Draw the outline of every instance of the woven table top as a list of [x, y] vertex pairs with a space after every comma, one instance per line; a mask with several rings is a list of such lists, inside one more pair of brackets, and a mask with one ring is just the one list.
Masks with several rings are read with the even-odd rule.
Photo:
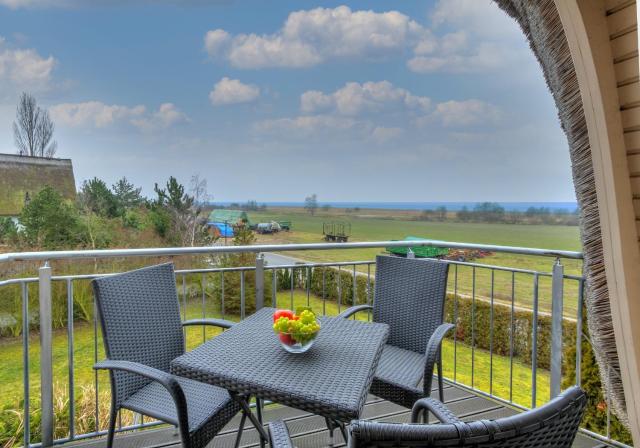
[[171, 373], [221, 387], [245, 395], [250, 394], [285, 405], [337, 420], [347, 422], [358, 417], [364, 405], [381, 353], [389, 332], [388, 326], [384, 324], [325, 317], [320, 318], [321, 330], [310, 350], [301, 354], [291, 354], [284, 350], [273, 331], [273, 308], [264, 308], [190, 352], [175, 359], [171, 365]]

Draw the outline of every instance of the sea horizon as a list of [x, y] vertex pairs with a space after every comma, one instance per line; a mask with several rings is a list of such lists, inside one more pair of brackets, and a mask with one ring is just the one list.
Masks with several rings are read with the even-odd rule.
[[[424, 202], [397, 202], [347, 201], [343, 202], [339, 201], [318, 201], [319, 208], [326, 205], [335, 208], [351, 208], [370, 209], [393, 210], [420, 210], [435, 209], [442, 206], [446, 207], [450, 211], [458, 211], [465, 207], [472, 209], [477, 205], [485, 201], [471, 202], [440, 201]], [[505, 202], [495, 201], [507, 211], [518, 211], [522, 212], [531, 207], [541, 208], [542, 207], [547, 208], [553, 211], [561, 211], [574, 212], [578, 207], [577, 202]], [[264, 204], [268, 207], [285, 207], [300, 208], [304, 207], [305, 203], [301, 201], [256, 201], [260, 205]], [[219, 206], [229, 206], [233, 204], [246, 204], [246, 201], [211, 201], [208, 205]]]

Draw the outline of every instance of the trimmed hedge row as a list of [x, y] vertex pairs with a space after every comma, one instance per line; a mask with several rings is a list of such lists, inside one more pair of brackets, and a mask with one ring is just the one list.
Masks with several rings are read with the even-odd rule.
[[[491, 350], [498, 355], [509, 356], [511, 353], [526, 363], [531, 364], [532, 360], [533, 330], [533, 312], [526, 310], [514, 310], [512, 315], [511, 306], [495, 302], [492, 306], [489, 300], [476, 298], [476, 300], [466, 297], [455, 297], [449, 293], [445, 305], [445, 321], [456, 324], [455, 340], [486, 350]], [[537, 366], [546, 369], [550, 369], [551, 347], [551, 316], [539, 314], [537, 325]], [[563, 320], [563, 359], [567, 359], [570, 353], [575, 351], [576, 331], [576, 326], [575, 322]], [[450, 333], [449, 338], [455, 338]]]

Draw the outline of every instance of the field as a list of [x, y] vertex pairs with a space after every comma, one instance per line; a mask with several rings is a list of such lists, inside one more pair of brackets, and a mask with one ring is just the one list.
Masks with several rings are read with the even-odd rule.
[[[260, 236], [259, 242], [263, 244], [276, 243], [322, 243], [322, 225], [324, 221], [338, 220], [351, 222], [352, 231], [351, 241], [401, 240], [410, 235], [444, 241], [580, 251], [579, 227], [546, 225], [521, 225], [415, 221], [416, 212], [362, 210], [357, 213], [347, 213], [343, 210], [332, 210], [327, 213], [319, 211], [314, 217], [300, 209], [288, 208], [249, 213], [252, 222], [277, 221], [292, 221], [292, 231]], [[554, 258], [496, 253], [475, 261], [481, 264], [516, 268], [550, 273], [555, 262]], [[345, 261], [374, 260], [380, 249], [351, 249], [345, 250], [310, 251], [283, 254], [311, 261]], [[517, 306], [531, 307], [533, 300], [533, 276], [528, 274], [515, 274], [515, 301]], [[494, 280], [493, 296], [497, 301], [511, 301], [511, 273], [495, 270], [493, 274]], [[578, 282], [567, 279], [564, 286], [564, 304], [566, 317], [575, 319]], [[491, 298], [491, 269], [477, 268], [476, 272], [475, 293], [477, 297]], [[473, 295], [473, 268], [459, 266], [457, 270], [457, 293]], [[540, 310], [550, 311], [550, 278], [542, 276], [539, 280], [539, 292]], [[582, 261], [567, 259], [562, 261], [566, 274], [581, 275]], [[455, 267], [451, 272], [450, 290], [455, 288]]]

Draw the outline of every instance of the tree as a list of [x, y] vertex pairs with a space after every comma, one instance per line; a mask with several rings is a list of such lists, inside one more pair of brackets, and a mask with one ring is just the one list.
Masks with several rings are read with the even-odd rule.
[[431, 221], [429, 220], [433, 219], [434, 213], [434, 211], [430, 209], [424, 209], [426, 210], [422, 210], [421, 214], [419, 215], [418, 219], [424, 221]]
[[124, 215], [124, 211], [138, 206], [142, 203], [141, 188], [137, 188], [124, 177], [123, 177], [114, 184], [113, 183], [112, 189], [119, 212], [120, 215]]
[[440, 221], [444, 221], [446, 218], [447, 214], [447, 210], [446, 206], [440, 206], [436, 208], [437, 219]]
[[500, 222], [504, 220], [504, 216], [505, 212], [504, 208], [498, 203], [486, 202], [478, 204], [474, 207], [474, 213], [477, 218], [481, 221], [490, 222]]
[[468, 208], [467, 206], [463, 206], [456, 214], [456, 216], [459, 221], [466, 222], [470, 220], [471, 218], [471, 213]]
[[201, 207], [208, 196], [206, 192], [206, 180], [196, 175], [191, 178], [190, 192], [192, 195], [185, 193], [185, 187], [172, 176], [162, 190], [157, 183], [154, 188], [158, 198], [151, 204], [151, 219], [159, 235], [169, 239], [172, 243], [184, 246], [204, 245], [210, 243], [210, 238], [206, 230], [206, 222], [200, 219]]
[[193, 204], [195, 198], [188, 196], [185, 192], [185, 187], [177, 181], [177, 179], [171, 176], [166, 184], [166, 188], [161, 190], [156, 182], [154, 189], [157, 195], [157, 200], [160, 205], [165, 206], [179, 213], [183, 213], [189, 209]]
[[56, 191], [48, 185], [36, 195], [31, 200], [23, 209], [20, 219], [21, 223], [24, 227], [23, 234], [27, 243], [31, 246], [48, 249], [70, 248], [83, 242], [85, 235], [75, 208], [70, 204]]
[[190, 244], [193, 248], [197, 243], [202, 244], [208, 241], [208, 236], [206, 224], [206, 219], [201, 221], [200, 217], [203, 205], [210, 200], [210, 196], [207, 191], [207, 180], [197, 174], [192, 176], [190, 186], [190, 192], [194, 200], [190, 212], [185, 217], [185, 223], [188, 229], [190, 236]]
[[104, 181], [96, 177], [83, 182], [79, 196], [80, 204], [85, 211], [90, 211], [101, 217], [113, 218], [120, 215], [117, 199]]
[[20, 97], [16, 112], [16, 120], [13, 124], [14, 140], [18, 150], [18, 154], [25, 156], [44, 157], [51, 158], [55, 155], [57, 148], [57, 142], [52, 140], [55, 127], [46, 109], [41, 109], [37, 104], [36, 100], [32, 95], [23, 92]]
[[312, 216], [316, 214], [315, 213], [318, 207], [317, 195], [316, 194], [312, 194], [312, 195], [305, 198], [305, 205], [304, 207]]

